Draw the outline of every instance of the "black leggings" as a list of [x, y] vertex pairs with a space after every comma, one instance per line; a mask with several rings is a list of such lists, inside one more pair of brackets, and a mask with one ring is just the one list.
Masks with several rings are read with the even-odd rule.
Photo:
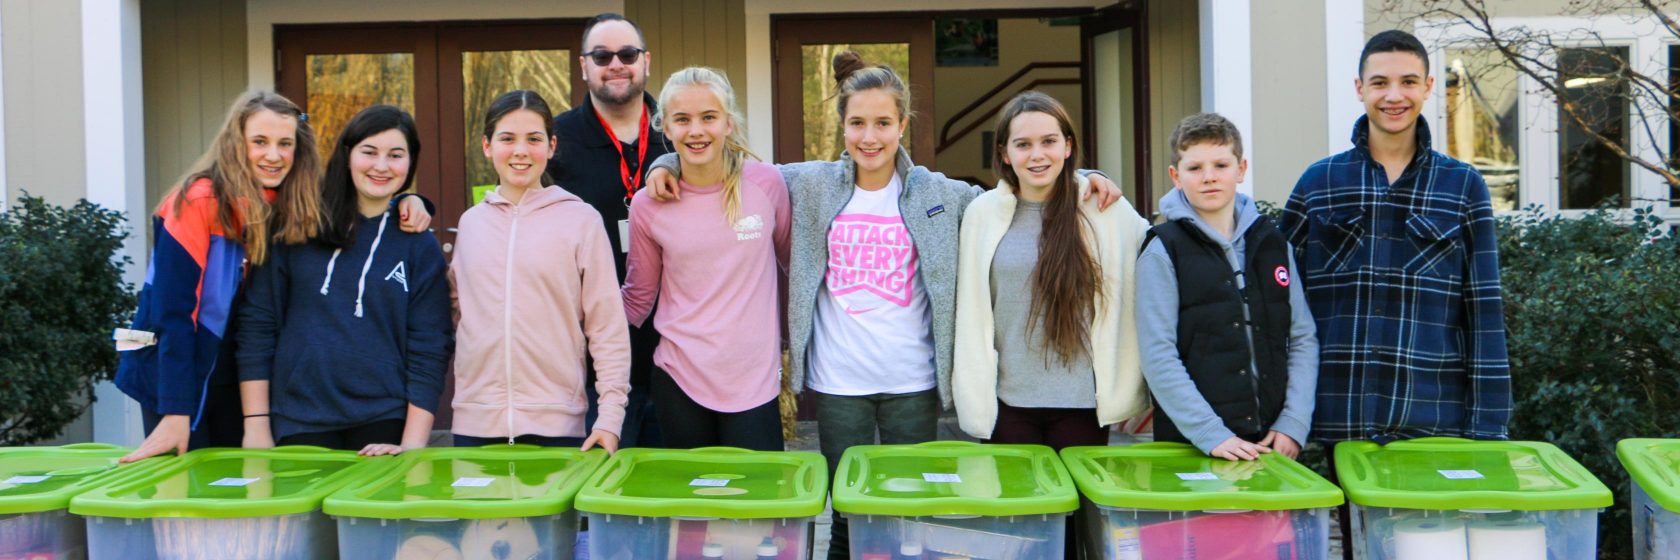
[[784, 451], [784, 443], [777, 399], [741, 412], [725, 413], [711, 410], [693, 401], [664, 369], [655, 366], [651, 373], [652, 395], [664, 445], [670, 448], [685, 449], [713, 446], [729, 446], [761, 451]]
[[338, 430], [292, 434], [281, 438], [276, 442], [276, 446], [295, 445], [310, 445], [339, 450], [358, 451], [372, 443], [400, 445], [405, 423], [403, 419], [389, 419]]

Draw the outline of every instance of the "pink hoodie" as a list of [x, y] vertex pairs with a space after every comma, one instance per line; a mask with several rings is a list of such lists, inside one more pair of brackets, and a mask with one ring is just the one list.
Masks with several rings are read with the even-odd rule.
[[555, 185], [527, 192], [517, 205], [493, 191], [462, 216], [449, 274], [455, 296], [457, 317], [453, 434], [480, 437], [511, 437], [527, 434], [556, 437], [584, 437], [586, 358], [593, 357], [600, 412], [593, 428], [619, 434], [627, 401], [630, 346], [614, 262], [599, 214], [584, 201]]

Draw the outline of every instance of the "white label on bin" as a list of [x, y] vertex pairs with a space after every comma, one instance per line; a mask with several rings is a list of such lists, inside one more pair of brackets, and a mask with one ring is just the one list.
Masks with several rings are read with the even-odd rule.
[[6, 484], [17, 485], [36, 484], [47, 480], [51, 477], [45, 475], [35, 476], [29, 476], [19, 475], [17, 476], [13, 476], [3, 482]]
[[724, 487], [728, 485], [730, 481], [727, 479], [701, 478], [695, 478], [689, 484], [690, 486], [703, 487]]
[[935, 483], [962, 483], [961, 479], [959, 475], [954, 473], [923, 473], [924, 482]]
[[210, 483], [209, 486], [228, 487], [241, 487], [249, 485], [260, 480], [259, 478], [223, 478]]
[[1177, 477], [1184, 481], [1211, 480], [1220, 480], [1216, 474], [1207, 472], [1193, 472], [1191, 473], [1176, 473]]
[[1454, 480], [1473, 479], [1481, 479], [1485, 477], [1476, 470], [1439, 470], [1438, 472], [1445, 478]]
[[468, 487], [475, 488], [488, 486], [495, 480], [494, 478], [472, 477], [462, 477], [454, 481], [451, 485], [453, 487]]

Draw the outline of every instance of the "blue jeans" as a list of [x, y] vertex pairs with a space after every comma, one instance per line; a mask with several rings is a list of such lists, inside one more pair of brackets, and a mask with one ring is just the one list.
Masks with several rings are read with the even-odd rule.
[[[633, 385], [629, 393], [618, 446], [622, 449], [634, 447], [662, 447], [662, 436], [655, 416], [650, 387]], [[585, 427], [592, 428], [598, 416], [598, 395], [592, 383], [585, 386], [588, 406], [585, 418]]]

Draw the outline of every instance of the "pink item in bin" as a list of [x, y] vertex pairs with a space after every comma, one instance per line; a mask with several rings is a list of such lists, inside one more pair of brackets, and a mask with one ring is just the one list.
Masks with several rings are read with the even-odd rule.
[[1299, 560], [1290, 511], [1250, 511], [1237, 513], [1212, 513], [1146, 525], [1140, 529], [1143, 558], [1180, 558], [1184, 560]]

